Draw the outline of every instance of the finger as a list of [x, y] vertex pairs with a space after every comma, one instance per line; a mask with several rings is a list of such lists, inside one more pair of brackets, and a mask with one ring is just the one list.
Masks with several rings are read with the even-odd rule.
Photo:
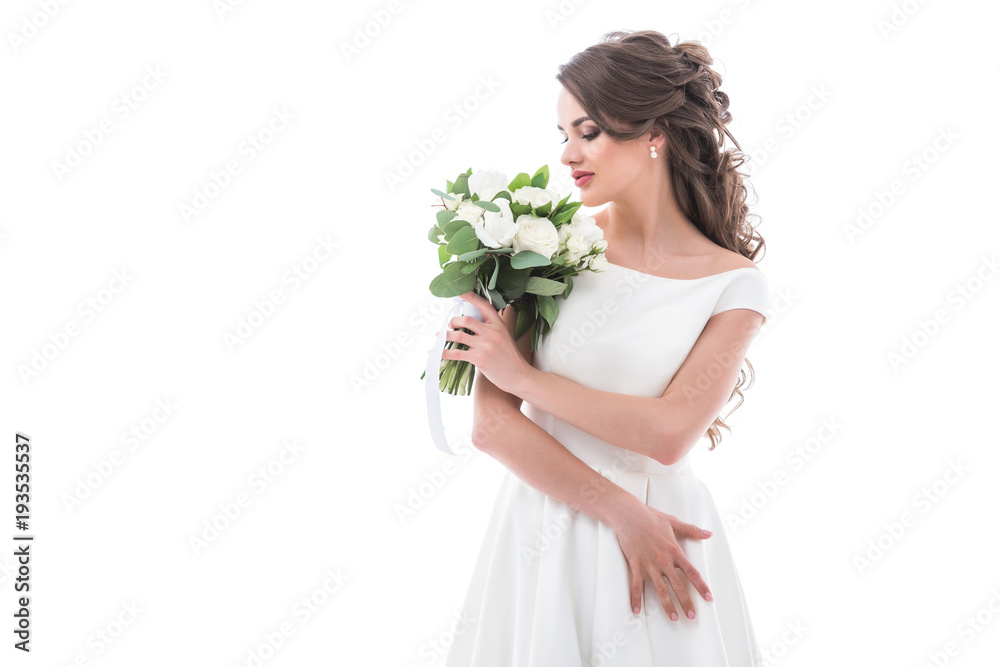
[[712, 532], [690, 523], [684, 522], [674, 518], [671, 522], [675, 535], [693, 539], [706, 539], [712, 535]]
[[690, 562], [686, 557], [681, 556], [676, 559], [676, 564], [681, 570], [694, 587], [702, 596], [707, 601], [711, 602], [713, 599], [710, 589], [700, 573]]
[[679, 621], [679, 617], [669, 593], [669, 588], [664, 582], [664, 578], [661, 572], [657, 572], [655, 568], [651, 568], [649, 575], [653, 582], [659, 599], [668, 617], [675, 621]]
[[643, 580], [638, 569], [631, 566], [630, 604], [634, 614], [638, 615], [641, 609], [641, 597]]
[[676, 567], [670, 566], [664, 576], [667, 578], [676, 596], [684, 614], [689, 619], [694, 620], [695, 616], [694, 606], [688, 593], [684, 578], [680, 576]]
[[477, 334], [481, 332], [481, 328], [483, 324], [473, 317], [466, 315], [460, 315], [452, 318], [449, 322], [449, 326], [453, 329], [465, 328]]
[[462, 299], [467, 301], [478, 308], [482, 315], [484, 322], [491, 323], [496, 319], [496, 311], [490, 302], [480, 295], [473, 291], [470, 291], [463, 294], [459, 295]]
[[471, 337], [469, 333], [455, 329], [450, 329], [445, 332], [445, 340], [460, 343], [468, 345], [468, 341]]

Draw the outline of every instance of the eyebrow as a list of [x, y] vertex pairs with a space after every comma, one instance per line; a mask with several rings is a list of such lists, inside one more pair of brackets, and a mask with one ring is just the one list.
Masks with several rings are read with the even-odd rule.
[[[572, 127], [576, 127], [580, 125], [583, 121], [588, 120], [592, 120], [588, 116], [584, 116], [579, 118], [572, 122]], [[557, 124], [557, 129], [561, 130], [565, 129]]]

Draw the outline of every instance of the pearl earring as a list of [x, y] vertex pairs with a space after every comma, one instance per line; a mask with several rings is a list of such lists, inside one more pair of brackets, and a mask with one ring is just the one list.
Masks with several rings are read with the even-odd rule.
[[651, 153], [650, 156], [652, 158], [657, 158], [658, 154], [655, 146], [650, 146]]

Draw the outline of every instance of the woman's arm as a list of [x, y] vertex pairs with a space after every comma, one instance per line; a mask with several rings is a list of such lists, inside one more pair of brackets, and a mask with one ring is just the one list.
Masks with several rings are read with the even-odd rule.
[[[561, 443], [521, 412], [522, 399], [499, 389], [482, 374], [476, 373], [473, 395], [473, 445], [497, 460], [523, 481], [538, 490], [565, 503], [599, 521], [612, 526], [625, 513], [621, 511], [625, 506], [642, 502], [633, 495], [605, 477], [575, 456]], [[517, 349], [531, 366], [530, 331], [516, 341]], [[501, 317], [513, 337], [516, 311], [511, 307], [501, 313]]]
[[[640, 500], [583, 462], [563, 445], [519, 410], [502, 401], [486, 399], [487, 405], [474, 410], [474, 422], [484, 419], [498, 429], [494, 431], [480, 428], [478, 437], [474, 434], [473, 445], [497, 460], [528, 485], [584, 513], [598, 521], [614, 527], [627, 505], [641, 502]], [[486, 378], [476, 378], [477, 384]]]
[[742, 308], [719, 313], [710, 318], [694, 347], [661, 397], [643, 397], [597, 390], [552, 373], [546, 373], [529, 364], [517, 386], [512, 388], [512, 393], [547, 413], [609, 443], [647, 456], [669, 466], [685, 456], [705, 433], [732, 396], [746, 352], [763, 322], [763, 316], [756, 311]]

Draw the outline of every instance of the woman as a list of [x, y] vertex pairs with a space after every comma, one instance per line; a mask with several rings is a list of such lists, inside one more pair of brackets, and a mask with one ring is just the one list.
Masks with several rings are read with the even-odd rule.
[[530, 353], [530, 335], [513, 340], [515, 312], [510, 306], [498, 315], [478, 293], [462, 295], [483, 311], [485, 323], [464, 315], [452, 319], [447, 337], [470, 347], [444, 351], [443, 359], [468, 359], [479, 371], [474, 391], [474, 445], [508, 467], [464, 604], [473, 626], [457, 636], [446, 661], [447, 666], [575, 667], [595, 665], [752, 666], [761, 659], [736, 569], [712, 495], [694, 474], [688, 455], [700, 438], [708, 435], [713, 450], [720, 438], [718, 415], [742, 386], [744, 356], [764, 320], [769, 297], [769, 282], [752, 260], [765, 245], [747, 221], [746, 190], [737, 168], [744, 160], [739, 150], [721, 150], [731, 115], [708, 51], [695, 41], [672, 45], [661, 32], [612, 32], [561, 67], [557, 78], [563, 87], [557, 102], [558, 129], [566, 139], [562, 162], [572, 172], [585, 206], [609, 205], [593, 215], [608, 242], [604, 271], [579, 274], [554, 326]]

